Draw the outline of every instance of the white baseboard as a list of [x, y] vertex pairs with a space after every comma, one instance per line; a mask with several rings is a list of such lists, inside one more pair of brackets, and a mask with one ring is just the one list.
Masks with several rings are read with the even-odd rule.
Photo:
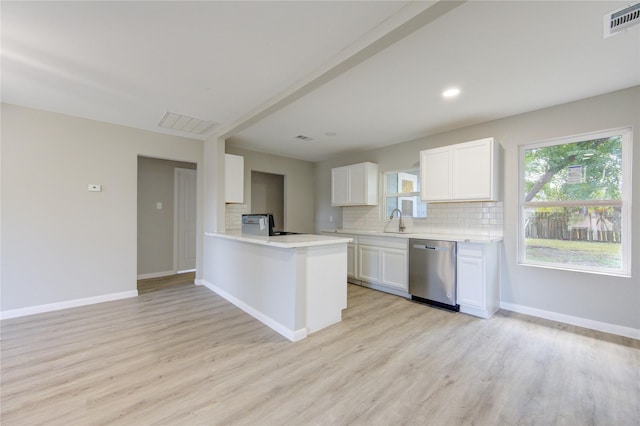
[[640, 329], [636, 329], [629, 327], [597, 321], [579, 317], [539, 309], [511, 303], [501, 302], [499, 306], [503, 309], [528, 315], [555, 321], [590, 329], [631, 338], [640, 340]]
[[138, 281], [139, 280], [146, 279], [163, 277], [167, 276], [176, 275], [178, 272], [174, 270], [170, 270], [172, 271], [166, 271], [153, 273], [141, 274], [137, 276]]
[[195, 285], [199, 285], [200, 286], [204, 285], [204, 280], [202, 279], [195, 279], [194, 282]]
[[194, 272], [197, 270], [194, 268], [194, 269], [179, 270], [175, 273], [177, 274], [180, 274]]
[[0, 319], [7, 319], [42, 313], [77, 307], [127, 298], [139, 296], [137, 290], [123, 292], [113, 293], [99, 296], [77, 299], [54, 303], [23, 308], [5, 311], [0, 312]]
[[307, 329], [305, 328], [297, 330], [293, 330], [288, 328], [238, 299], [224, 290], [213, 284], [205, 280], [197, 280], [203, 283], [198, 285], [203, 285], [212, 291], [225, 299], [248, 314], [257, 319], [286, 338], [293, 342], [301, 340], [307, 337]]

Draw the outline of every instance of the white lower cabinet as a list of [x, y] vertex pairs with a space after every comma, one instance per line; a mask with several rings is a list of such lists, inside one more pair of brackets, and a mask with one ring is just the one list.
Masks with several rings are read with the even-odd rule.
[[358, 245], [358, 273], [357, 278], [363, 280], [380, 282], [381, 256], [381, 249], [377, 247], [373, 247], [364, 245]]
[[347, 243], [347, 277], [350, 278], [355, 279], [357, 274], [357, 250], [356, 248], [357, 244], [353, 243]]
[[460, 312], [484, 318], [490, 318], [499, 308], [499, 247], [498, 243], [458, 243], [457, 250], [457, 302], [460, 306]]
[[407, 268], [408, 261], [407, 250], [387, 249], [381, 249], [381, 283], [390, 286], [406, 291], [408, 291]]
[[358, 243], [358, 235], [339, 233], [341, 234], [337, 234], [334, 232], [322, 231], [322, 234], [334, 236], [338, 235], [341, 237], [349, 238], [353, 241], [347, 244], [347, 281], [353, 283], [358, 284], [357, 280], [358, 270], [358, 249], [357, 251]]
[[405, 295], [408, 290], [408, 252], [407, 250], [408, 240], [403, 238], [371, 237], [359, 237], [357, 249], [357, 279], [361, 280], [365, 284], [381, 290], [391, 289], [397, 291], [390, 291], [393, 293]]

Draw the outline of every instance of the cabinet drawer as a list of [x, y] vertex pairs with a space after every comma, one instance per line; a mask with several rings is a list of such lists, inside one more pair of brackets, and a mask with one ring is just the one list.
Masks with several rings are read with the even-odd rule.
[[481, 258], [484, 254], [484, 249], [483, 245], [475, 243], [458, 243], [457, 248], [457, 256], [462, 257], [476, 257]]
[[402, 250], [407, 250], [408, 246], [408, 239], [404, 238], [392, 237], [366, 236], [358, 236], [358, 244], [362, 245], [366, 245], [379, 247], [386, 248], [392, 248]]

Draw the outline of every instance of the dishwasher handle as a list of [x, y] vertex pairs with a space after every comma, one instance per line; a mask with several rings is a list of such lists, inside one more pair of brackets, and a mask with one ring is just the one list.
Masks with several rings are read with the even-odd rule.
[[438, 246], [436, 247], [423, 244], [414, 244], [413, 247], [415, 249], [429, 250], [442, 251], [449, 251], [449, 248], [447, 247], [442, 247]]

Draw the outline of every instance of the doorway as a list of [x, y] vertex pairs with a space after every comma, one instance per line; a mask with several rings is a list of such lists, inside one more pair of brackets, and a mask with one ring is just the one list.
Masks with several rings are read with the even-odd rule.
[[158, 288], [166, 287], [165, 278], [174, 283], [183, 283], [186, 278], [193, 283], [187, 274], [195, 270], [196, 238], [196, 187], [197, 165], [192, 163], [138, 156], [137, 232], [137, 267], [138, 291], [144, 288], [146, 293], [155, 281]]
[[274, 223], [275, 229], [284, 230], [284, 225], [286, 221], [284, 205], [284, 175], [274, 174], [256, 171], [251, 171], [251, 213], [272, 213], [274, 216]]
[[196, 170], [184, 168], [175, 168], [174, 171], [174, 243], [174, 260], [178, 274], [195, 271], [196, 265]]

